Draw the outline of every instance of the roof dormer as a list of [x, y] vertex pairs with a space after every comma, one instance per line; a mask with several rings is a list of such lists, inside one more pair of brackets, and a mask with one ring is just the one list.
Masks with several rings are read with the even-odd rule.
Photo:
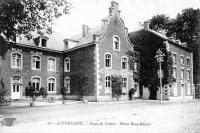
[[36, 46], [41, 47], [47, 47], [47, 42], [49, 38], [45, 36], [40, 36], [34, 39]]

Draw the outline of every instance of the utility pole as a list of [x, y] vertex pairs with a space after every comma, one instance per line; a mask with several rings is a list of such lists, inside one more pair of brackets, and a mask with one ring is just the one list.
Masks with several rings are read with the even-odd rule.
[[160, 105], [162, 102], [162, 73], [161, 62], [165, 61], [163, 59], [164, 55], [165, 56], [161, 50], [159, 48], [158, 51], [156, 53], [156, 57], [154, 57], [158, 59], [157, 60], [159, 63], [159, 71], [160, 85]]

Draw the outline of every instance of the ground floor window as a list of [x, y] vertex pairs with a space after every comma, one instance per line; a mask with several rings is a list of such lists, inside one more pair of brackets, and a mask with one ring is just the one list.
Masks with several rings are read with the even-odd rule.
[[70, 93], [70, 78], [68, 77], [66, 77], [64, 82], [65, 84], [65, 88], [67, 89], [67, 93]]
[[48, 81], [48, 91], [51, 92], [55, 91], [56, 86], [56, 82], [55, 78], [49, 78]]
[[39, 91], [40, 89], [40, 78], [39, 77], [36, 77], [32, 78], [32, 84], [36, 91]]

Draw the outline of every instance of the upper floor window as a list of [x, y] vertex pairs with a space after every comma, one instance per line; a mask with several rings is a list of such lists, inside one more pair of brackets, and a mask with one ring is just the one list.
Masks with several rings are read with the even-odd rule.
[[176, 53], [172, 53], [172, 58], [174, 63], [177, 62], [177, 57]]
[[69, 72], [70, 70], [70, 58], [66, 58], [64, 62], [64, 68], [65, 72]]
[[187, 66], [190, 66], [190, 58], [187, 58]]
[[49, 78], [48, 81], [48, 91], [51, 92], [55, 91], [56, 89], [56, 82], [55, 78]]
[[32, 56], [32, 69], [37, 70], [41, 69], [40, 68], [40, 63], [41, 61], [39, 56]]
[[181, 69], [181, 79], [184, 79], [184, 69]]
[[22, 55], [18, 53], [12, 53], [11, 64], [12, 69], [13, 68], [22, 69]]
[[107, 68], [111, 68], [112, 66], [111, 67], [112, 58], [111, 54], [105, 54], [105, 67]]
[[184, 57], [183, 55], [180, 57], [181, 63], [182, 64], [184, 65]]
[[43, 38], [41, 38], [41, 45], [42, 47], [46, 47], [47, 45], [47, 39]]
[[173, 77], [176, 78], [177, 78], [177, 68], [175, 67], [173, 67]]
[[70, 93], [70, 78], [68, 77], [66, 77], [64, 82], [64, 86], [67, 90], [67, 93]]
[[190, 70], [187, 70], [187, 80], [190, 80]]
[[48, 70], [51, 71], [56, 71], [56, 59], [54, 58], [48, 58]]
[[120, 38], [117, 36], [113, 36], [113, 49], [119, 51], [120, 51]]
[[36, 77], [32, 78], [32, 84], [36, 91], [39, 91], [40, 89], [40, 78], [39, 77]]
[[128, 67], [127, 63], [128, 65], [127, 58], [126, 57], [122, 57], [122, 69], [127, 69], [128, 68], [127, 65]]

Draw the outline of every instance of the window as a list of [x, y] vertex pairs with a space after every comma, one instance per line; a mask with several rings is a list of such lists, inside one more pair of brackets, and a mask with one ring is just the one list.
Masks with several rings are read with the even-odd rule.
[[184, 79], [184, 69], [181, 69], [181, 79]]
[[190, 58], [187, 58], [187, 66], [190, 66]]
[[32, 69], [36, 70], [40, 70], [40, 61], [41, 63], [40, 58], [39, 56], [33, 56], [32, 59]]
[[51, 92], [55, 91], [56, 83], [56, 82], [55, 78], [49, 78], [48, 81], [48, 91]]
[[127, 93], [127, 87], [128, 87], [127, 83], [128, 81], [126, 77], [123, 77], [122, 80], [122, 93]]
[[172, 56], [173, 62], [176, 63], [177, 62], [177, 58], [176, 53], [173, 53]]
[[184, 56], [181, 56], [181, 58], [180, 61], [181, 59], [181, 64], [184, 65]]
[[190, 70], [187, 70], [187, 80], [190, 80]]
[[120, 51], [120, 40], [118, 36], [114, 36], [113, 39], [113, 49], [119, 51]]
[[122, 57], [122, 69], [127, 69], [127, 58], [126, 57]]
[[173, 77], [176, 78], [177, 78], [177, 68], [175, 67], [173, 67]]
[[41, 39], [41, 43], [42, 47], [46, 47], [47, 41], [47, 39], [43, 39], [45, 38]]
[[66, 76], [65, 80], [64, 84], [65, 83], [64, 87], [67, 89], [67, 93], [70, 93], [70, 79], [71, 78], [67, 77]]
[[134, 62], [134, 72], [137, 72], [138, 70], [138, 63], [136, 62]]
[[40, 78], [39, 77], [36, 77], [32, 78], [32, 84], [36, 91], [39, 91], [40, 89]]
[[54, 58], [49, 58], [48, 61], [48, 70], [51, 71], [56, 71], [56, 59]]
[[111, 68], [111, 59], [112, 61], [111, 57], [112, 58], [111, 55], [112, 54], [105, 54], [105, 67], [107, 68]]
[[110, 76], [106, 76], [105, 80], [106, 78], [105, 85], [105, 91], [107, 92], [111, 92], [111, 77]]
[[64, 65], [65, 71], [65, 72], [69, 72], [70, 70], [70, 58], [66, 58], [64, 62], [65, 64], [64, 63], [65, 67]]
[[22, 69], [22, 58], [21, 54], [17, 53], [12, 53], [11, 64], [12, 69], [13, 68]]

